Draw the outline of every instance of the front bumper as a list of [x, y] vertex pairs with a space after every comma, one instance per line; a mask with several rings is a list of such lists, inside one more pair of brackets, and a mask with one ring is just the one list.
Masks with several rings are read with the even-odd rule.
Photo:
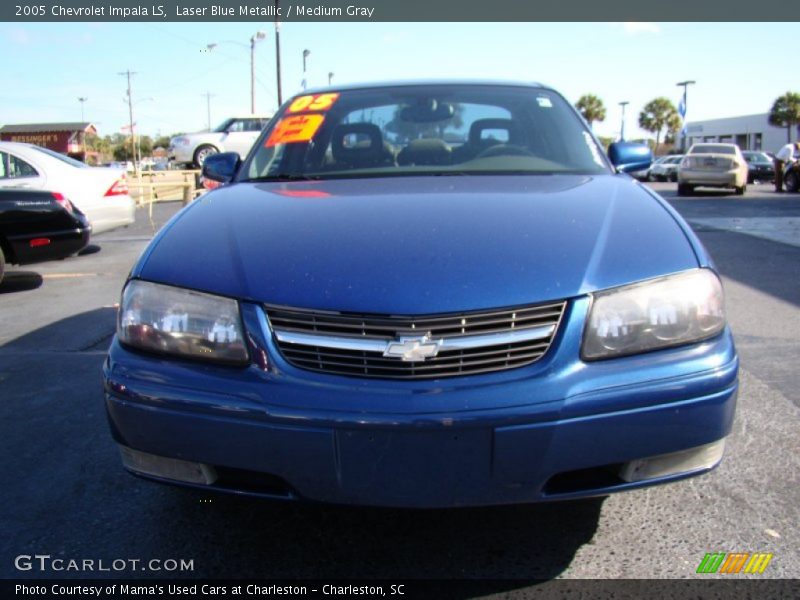
[[695, 448], [723, 439], [731, 429], [738, 386], [738, 361], [729, 331], [701, 344], [639, 356], [589, 363], [576, 359], [588, 301], [575, 301], [549, 355], [533, 365], [503, 372], [442, 380], [403, 382], [370, 381], [301, 371], [284, 362], [274, 347], [259, 306], [243, 304], [243, 318], [253, 343], [254, 364], [241, 370], [162, 359], [127, 350], [114, 341], [104, 368], [106, 406], [114, 439], [123, 447], [152, 455], [200, 463], [218, 474], [212, 483], [187, 484], [207, 489], [339, 503], [404, 507], [437, 507], [518, 503], [597, 495], [673, 480], [709, 470], [712, 466], [629, 483], [618, 476], [623, 466], [639, 459]]

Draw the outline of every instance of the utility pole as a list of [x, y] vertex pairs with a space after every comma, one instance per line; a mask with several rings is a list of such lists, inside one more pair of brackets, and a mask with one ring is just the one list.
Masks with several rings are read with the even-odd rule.
[[276, 62], [277, 94], [278, 108], [282, 103], [281, 74], [280, 47], [280, 26], [278, 14], [279, 4], [279, 0], [275, 0], [275, 32], [276, 54]]
[[207, 92], [201, 95], [206, 98], [207, 102], [207, 127], [210, 131], [211, 127], [210, 104], [210, 98], [216, 96], [207, 91]]
[[89, 99], [85, 97], [79, 97], [78, 100], [80, 102], [81, 106], [81, 122], [85, 122], [84, 111], [84, 103]]
[[131, 136], [131, 153], [133, 158], [134, 174], [136, 176], [138, 169], [136, 158], [136, 151], [133, 116], [133, 106], [131, 86], [131, 76], [137, 74], [129, 70], [117, 74], [127, 77], [127, 98], [129, 106], [129, 124]]

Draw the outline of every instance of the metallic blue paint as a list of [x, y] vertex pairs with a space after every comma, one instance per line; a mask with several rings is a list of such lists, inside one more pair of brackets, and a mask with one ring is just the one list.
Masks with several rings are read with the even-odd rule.
[[558, 175], [403, 177], [335, 180], [309, 183], [239, 183], [210, 192], [184, 210], [166, 234], [159, 236], [132, 273], [136, 277], [243, 299], [304, 308], [404, 314], [425, 314], [514, 306], [578, 296], [594, 291], [698, 267], [696, 252], [673, 216], [626, 175], [609, 175], [592, 176]]
[[[130, 276], [239, 298], [253, 363], [239, 369], [134, 352], [113, 341], [104, 369], [106, 407], [115, 440], [128, 447], [156, 455], [269, 474], [286, 482], [284, 497], [346, 503], [415, 507], [503, 504], [595, 495], [679, 479], [697, 472], [634, 483], [599, 484], [559, 490], [550, 485], [555, 475], [687, 449], [720, 440], [731, 430], [738, 386], [738, 360], [729, 329], [701, 343], [587, 364], [580, 359], [581, 339], [593, 291], [712, 264], [689, 227], [663, 200], [627, 176], [593, 175], [399, 177], [287, 183], [232, 184], [205, 195], [173, 218], [144, 253]], [[262, 304], [390, 314], [423, 314], [505, 307], [561, 299], [570, 301], [549, 353], [532, 365], [493, 373], [435, 380], [370, 380], [305, 371], [288, 364], [277, 351]], [[221, 491], [275, 494], [227, 487]]]
[[623, 172], [628, 173], [646, 169], [651, 165], [653, 158], [651, 150], [646, 144], [631, 142], [618, 142], [610, 144], [608, 151], [609, 159], [619, 172]]

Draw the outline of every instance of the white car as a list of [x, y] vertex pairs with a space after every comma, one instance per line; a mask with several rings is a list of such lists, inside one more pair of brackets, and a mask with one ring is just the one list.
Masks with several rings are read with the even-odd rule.
[[171, 139], [168, 151], [169, 159], [175, 163], [197, 168], [201, 168], [206, 156], [220, 152], [236, 152], [242, 157], [246, 156], [259, 134], [269, 121], [270, 117], [250, 115], [241, 117], [234, 117], [227, 119], [213, 130], [177, 136]]
[[92, 226], [93, 234], [133, 223], [135, 214], [135, 204], [129, 193], [125, 170], [90, 166], [49, 149], [25, 143], [13, 142], [0, 142], [0, 188], [23, 188], [59, 192], [63, 194], [86, 215]]
[[648, 176], [648, 181], [677, 181], [677, 172], [678, 166], [684, 155], [668, 155], [655, 162], [649, 169]]
[[748, 177], [748, 166], [740, 148], [736, 145], [731, 143], [699, 143], [693, 145], [680, 163], [678, 169], [678, 195], [691, 195], [697, 187], [712, 187], [733, 188], [738, 196], [745, 194]]

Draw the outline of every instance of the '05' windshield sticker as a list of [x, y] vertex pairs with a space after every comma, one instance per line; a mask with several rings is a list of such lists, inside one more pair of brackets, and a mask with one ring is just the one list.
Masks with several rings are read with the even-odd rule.
[[264, 145], [268, 147], [284, 144], [306, 142], [310, 141], [316, 133], [324, 120], [324, 116], [317, 114], [310, 114], [308, 115], [296, 115], [283, 118], [275, 127]]
[[324, 112], [328, 111], [339, 97], [339, 93], [324, 93], [326, 94], [307, 95], [296, 98], [289, 107], [288, 112], [292, 113], [307, 112]]

